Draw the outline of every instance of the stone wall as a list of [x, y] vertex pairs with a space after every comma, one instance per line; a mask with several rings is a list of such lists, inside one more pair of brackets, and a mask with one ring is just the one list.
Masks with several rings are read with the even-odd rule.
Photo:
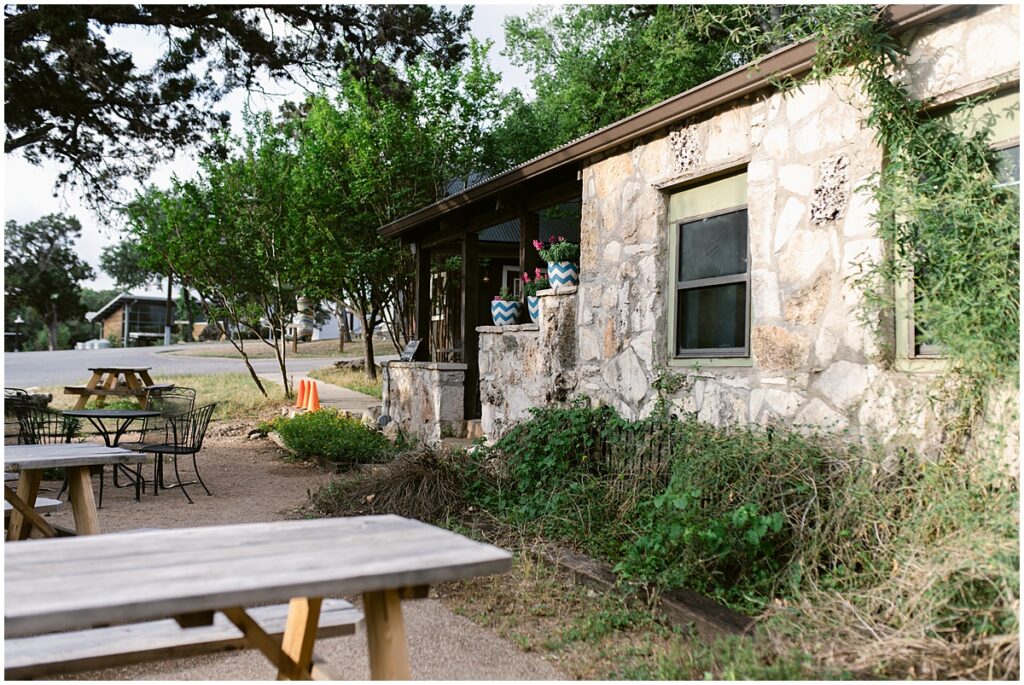
[[466, 364], [423, 362], [390, 361], [383, 368], [382, 414], [390, 417], [403, 432], [427, 444], [436, 444], [444, 437], [463, 437], [465, 431], [464, 410], [464, 385]]
[[481, 412], [481, 429], [490, 440], [497, 440], [513, 425], [529, 418], [529, 408], [566, 402], [574, 393], [576, 384], [577, 345], [575, 332], [576, 312], [576, 287], [540, 291], [541, 314], [539, 323], [508, 326], [483, 326], [476, 329], [480, 334], [479, 345]]
[[[650, 412], [657, 397], [652, 385], [661, 368], [680, 364], [668, 352], [669, 258], [668, 201], [673, 188], [728, 169], [746, 169], [748, 176], [749, 255], [751, 264], [751, 359], [725, 367], [719, 361], [673, 368], [687, 375], [686, 388], [673, 398], [675, 406], [712, 423], [748, 422], [814, 426], [929, 449], [943, 441], [943, 417], [935, 415], [929, 398], [936, 376], [890, 370], [874, 334], [859, 321], [861, 293], [851, 282], [862, 260], [880, 255], [883, 246], [871, 217], [876, 205], [860, 186], [880, 167], [882, 155], [864, 121], [863, 97], [850, 82], [839, 78], [786, 93], [744, 100], [692, 122], [595, 158], [583, 170], [581, 269], [577, 314], [579, 358], [576, 391], [634, 418]], [[942, 100], [971, 94], [1017, 77], [1019, 66], [1018, 7], [1001, 6], [966, 9], [910, 36], [911, 64], [905, 79], [914, 92]]]

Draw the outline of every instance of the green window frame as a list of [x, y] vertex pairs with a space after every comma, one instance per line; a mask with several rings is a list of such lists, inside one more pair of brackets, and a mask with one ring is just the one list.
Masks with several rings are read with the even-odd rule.
[[[669, 195], [669, 262], [667, 292], [669, 296], [667, 322], [668, 359], [670, 366], [746, 366], [750, 365], [751, 287], [749, 223], [747, 212], [747, 177], [745, 167], [740, 171], [733, 170], [722, 176], [701, 179]], [[733, 286], [734, 324], [732, 335], [742, 344], [726, 346], [683, 345], [685, 318], [681, 310], [689, 303], [698, 303], [698, 307], [717, 306], [728, 301], [727, 288]], [[686, 264], [685, 243], [702, 242], [700, 260]], [[707, 260], [716, 256], [720, 244], [723, 248], [726, 263], [713, 266]], [[708, 242], [709, 231], [720, 231], [721, 242]], [[683, 238], [688, 229], [695, 240], [688, 241]], [[742, 288], [742, 296], [734, 296]]]
[[[939, 372], [946, 368], [946, 358], [943, 354], [941, 345], [920, 340], [920, 326], [914, 316], [914, 275], [910, 274], [895, 283], [896, 361], [897, 368], [904, 371]], [[959, 111], [938, 115], [951, 117], [962, 122], [967, 126], [974, 126], [990, 113], [996, 115], [996, 122], [991, 132], [992, 149], [1003, 154], [1006, 160], [1004, 166], [1006, 178], [1000, 185], [1019, 185], [1019, 92], [1004, 92], [968, 112]], [[1007, 117], [1006, 112], [1015, 108], [1018, 114]]]

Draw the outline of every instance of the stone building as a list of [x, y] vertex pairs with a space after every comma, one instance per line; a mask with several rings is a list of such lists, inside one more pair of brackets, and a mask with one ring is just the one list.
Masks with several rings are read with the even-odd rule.
[[[885, 249], [872, 218], [876, 206], [863, 185], [882, 163], [883, 152], [864, 123], [864, 97], [843, 77], [780, 93], [772, 77], [806, 74], [815, 44], [800, 43], [771, 54], [756, 66], [740, 68], [381, 228], [381, 232], [415, 245], [421, 287], [431, 254], [448, 249], [463, 256], [463, 283], [475, 283], [480, 231], [493, 222], [520, 217], [520, 265], [528, 269], [537, 211], [555, 202], [580, 198], [581, 276], [578, 288], [543, 293], [541, 323], [499, 327], [478, 324], [479, 299], [490, 294], [464, 287], [462, 364], [435, 364], [424, 349], [416, 361], [391, 364], [385, 383], [385, 411], [411, 432], [431, 441], [480, 429], [492, 440], [528, 416], [529, 407], [563, 402], [578, 394], [613, 407], [630, 419], [650, 413], [658, 397], [654, 382], [667, 370], [678, 372], [687, 381], [670, 398], [674, 406], [705, 421], [812, 426], [892, 443], [905, 441], [926, 452], [943, 440], [942, 425], [928, 398], [943, 364], [941, 352], [916, 339], [909, 296], [889, 327], [891, 345], [883, 345], [859, 317], [862, 294], [851, 281], [863, 261]], [[987, 106], [1001, 118], [991, 143], [1010, 160], [1019, 160], [1019, 122], [1004, 114], [1019, 103], [1019, 8], [1015, 6], [903, 6], [889, 8], [892, 29], [911, 51], [902, 78], [911, 92], [937, 109], [979, 94], [995, 94]], [[429, 288], [419, 288], [417, 305], [429, 300]]]

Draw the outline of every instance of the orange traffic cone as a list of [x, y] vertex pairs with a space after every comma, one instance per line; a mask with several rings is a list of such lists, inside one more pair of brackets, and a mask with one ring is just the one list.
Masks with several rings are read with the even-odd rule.
[[297, 399], [295, 406], [295, 408], [303, 408], [306, 403], [306, 386], [307, 382], [304, 378], [299, 381]]
[[317, 383], [314, 381], [309, 384], [306, 401], [306, 410], [312, 412], [320, 409], [320, 405], [318, 393]]

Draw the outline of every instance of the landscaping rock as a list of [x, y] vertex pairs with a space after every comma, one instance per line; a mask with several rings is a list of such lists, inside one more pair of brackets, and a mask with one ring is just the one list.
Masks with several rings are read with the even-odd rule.
[[362, 358], [351, 358], [339, 360], [334, 363], [334, 367], [339, 369], [356, 370], [365, 368], [365, 360]]
[[381, 414], [381, 406], [370, 406], [364, 410], [361, 419], [362, 423], [368, 426], [375, 426]]

